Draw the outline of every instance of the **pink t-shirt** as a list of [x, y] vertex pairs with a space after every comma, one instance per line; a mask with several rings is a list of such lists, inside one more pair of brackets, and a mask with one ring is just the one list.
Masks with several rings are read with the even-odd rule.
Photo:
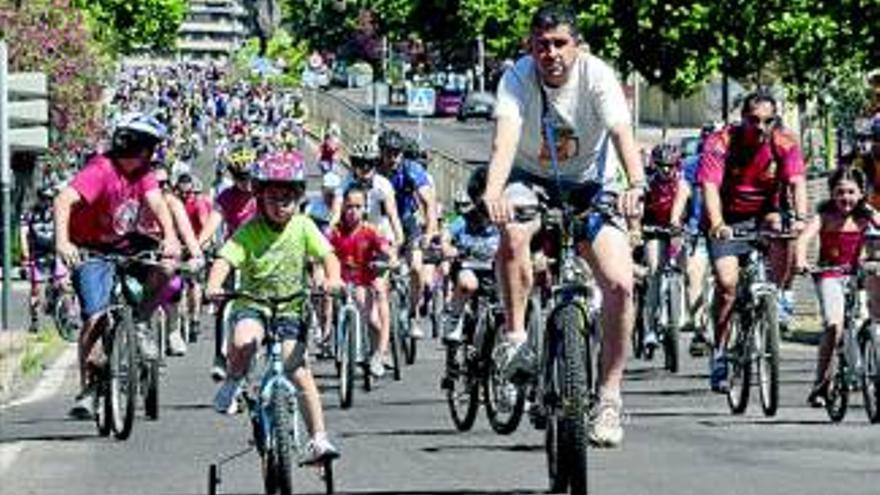
[[[715, 184], [720, 188], [720, 192], [725, 222], [733, 222], [751, 219], [767, 212], [769, 206], [778, 206], [780, 183], [789, 183], [795, 178], [803, 175], [805, 171], [804, 161], [796, 138], [792, 132], [786, 129], [774, 131], [770, 142], [764, 143], [751, 153], [742, 145], [738, 143], [739, 126], [730, 126], [709, 136], [705, 141], [698, 171], [698, 182]], [[778, 164], [774, 157], [774, 148], [778, 158]]]
[[194, 194], [187, 196], [184, 200], [184, 207], [194, 232], [198, 237], [211, 210], [211, 202], [209, 198], [200, 194]]
[[664, 176], [658, 173], [653, 176], [650, 181], [648, 190], [645, 196], [644, 202], [645, 208], [643, 222], [645, 225], [666, 226], [670, 225], [672, 206], [677, 193], [680, 176], [680, 172], [674, 172], [668, 176]]
[[252, 193], [239, 189], [238, 187], [232, 186], [221, 192], [216, 199], [216, 204], [219, 209], [227, 228], [225, 238], [229, 239], [236, 230], [254, 216], [257, 210], [256, 201]]
[[82, 200], [73, 207], [69, 221], [70, 239], [75, 245], [100, 246], [114, 243], [136, 230], [140, 207], [147, 193], [158, 189], [158, 183], [151, 170], [147, 168], [130, 176], [124, 175], [105, 155], [96, 155], [73, 178], [71, 185], [80, 195]]

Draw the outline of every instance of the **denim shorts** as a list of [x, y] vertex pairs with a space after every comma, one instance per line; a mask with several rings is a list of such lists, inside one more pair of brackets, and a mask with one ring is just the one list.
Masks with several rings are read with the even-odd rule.
[[[550, 207], [558, 207], [565, 203], [570, 204], [576, 213], [585, 211], [598, 202], [607, 200], [616, 196], [616, 191], [604, 190], [597, 182], [577, 182], [561, 180], [559, 184], [552, 178], [541, 177], [519, 168], [513, 168], [508, 179], [508, 186], [515, 183], [531, 184], [541, 187], [547, 193]], [[607, 225], [626, 232], [626, 223], [622, 216], [618, 214], [610, 215], [593, 210], [584, 218], [582, 224], [574, 236], [577, 241], [585, 240], [590, 243], [594, 242], [602, 228]]]
[[74, 269], [72, 281], [74, 289], [80, 302], [82, 315], [85, 320], [107, 309], [110, 304], [114, 281], [115, 267], [113, 263], [100, 258], [91, 258], [82, 263]]
[[[307, 333], [307, 329], [301, 318], [295, 317], [282, 316], [276, 319], [276, 330], [283, 340], [294, 340], [301, 343], [306, 342]], [[239, 322], [248, 319], [258, 320], [265, 327], [269, 317], [268, 312], [257, 307], [251, 306], [247, 306], [234, 309], [230, 317], [230, 324], [229, 328], [233, 329]]]

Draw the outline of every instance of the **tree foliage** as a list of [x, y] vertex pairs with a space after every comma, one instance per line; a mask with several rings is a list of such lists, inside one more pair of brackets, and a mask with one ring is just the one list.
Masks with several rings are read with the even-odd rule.
[[100, 104], [104, 84], [110, 72], [110, 62], [101, 52], [92, 37], [82, 12], [73, 7], [69, 0], [32, 0], [17, 8], [11, 0], [0, 0], [0, 30], [9, 47], [9, 66], [11, 71], [39, 71], [47, 74], [50, 90], [50, 146], [49, 161], [59, 168], [70, 166], [65, 161], [84, 146], [93, 146], [100, 136], [102, 120]]
[[178, 30], [188, 9], [188, 0], [73, 0], [74, 5], [86, 11], [90, 20], [90, 25], [96, 37], [112, 54], [128, 54], [138, 51], [168, 52], [174, 49]]

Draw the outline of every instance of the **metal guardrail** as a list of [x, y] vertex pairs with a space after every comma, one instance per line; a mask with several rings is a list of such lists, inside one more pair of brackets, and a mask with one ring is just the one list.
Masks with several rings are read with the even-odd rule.
[[[305, 94], [306, 103], [309, 109], [308, 124], [314, 134], [319, 134], [332, 120], [339, 124], [342, 136], [343, 149], [348, 152], [347, 145], [368, 140], [382, 129], [375, 129], [372, 117], [367, 115], [354, 104], [345, 99], [320, 90], [307, 90]], [[436, 198], [447, 204], [452, 201], [457, 191], [464, 189], [472, 168], [465, 162], [441, 150], [429, 147], [428, 152], [429, 159], [428, 168], [434, 180]]]

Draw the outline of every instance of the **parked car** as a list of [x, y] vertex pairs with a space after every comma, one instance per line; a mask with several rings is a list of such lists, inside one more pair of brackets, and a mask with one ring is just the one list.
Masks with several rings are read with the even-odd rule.
[[457, 116], [458, 120], [463, 122], [470, 118], [480, 117], [488, 120], [493, 117], [495, 104], [495, 98], [494, 94], [487, 92], [472, 92], [467, 95], [460, 107]]
[[464, 98], [464, 92], [456, 89], [448, 89], [444, 88], [437, 91], [435, 107], [436, 109], [435, 115], [440, 116], [446, 116], [457, 115], [461, 108]]

